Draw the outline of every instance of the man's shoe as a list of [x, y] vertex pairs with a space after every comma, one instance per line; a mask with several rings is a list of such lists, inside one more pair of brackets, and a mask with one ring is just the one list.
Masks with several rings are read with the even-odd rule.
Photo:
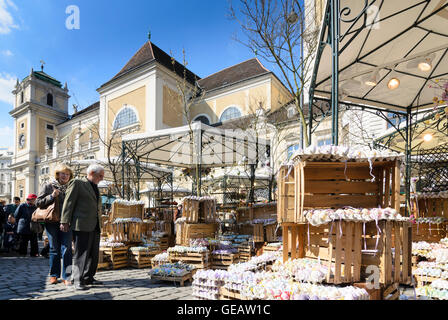
[[88, 289], [85, 285], [81, 284], [77, 283], [79, 284], [74, 284], [73, 286], [74, 290], [81, 291], [88, 290]]
[[50, 277], [50, 284], [57, 284], [58, 282], [57, 277]]
[[95, 279], [91, 279], [93, 280], [86, 280], [84, 283], [87, 285], [103, 285], [103, 282], [99, 281]]

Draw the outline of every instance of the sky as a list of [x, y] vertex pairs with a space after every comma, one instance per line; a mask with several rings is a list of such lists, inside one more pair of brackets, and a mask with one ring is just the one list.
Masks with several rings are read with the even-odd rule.
[[[189, 69], [199, 76], [204, 77], [223, 69], [254, 57], [253, 53], [247, 48], [233, 39], [234, 35], [240, 31], [239, 25], [228, 18], [229, 0], [94, 0], [0, 0], [0, 147], [9, 147], [13, 145], [13, 119], [9, 114], [13, 107], [13, 97], [12, 92], [17, 78], [21, 80], [27, 76], [32, 68], [36, 71], [40, 70], [40, 60], [45, 61], [44, 71], [62, 83], [67, 82], [70, 96], [69, 113], [72, 113], [72, 103], [84, 108], [100, 100], [96, 89], [115, 75], [148, 39], [148, 31], [151, 31], [151, 41], [182, 63], [184, 49]], [[67, 28], [67, 20], [73, 24], [73, 11], [65, 12], [73, 5], [79, 8], [79, 29]], [[261, 62], [269, 69], [269, 63]]]

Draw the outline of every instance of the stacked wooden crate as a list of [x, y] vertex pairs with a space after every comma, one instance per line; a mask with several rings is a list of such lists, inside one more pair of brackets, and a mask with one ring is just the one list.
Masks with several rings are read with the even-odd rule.
[[[283, 166], [280, 170], [278, 176], [278, 222], [282, 224], [283, 232], [283, 258], [286, 262], [287, 258], [319, 257], [327, 266], [329, 271], [326, 281], [333, 284], [348, 283], [353, 283], [361, 280], [361, 269], [369, 255], [364, 254], [361, 247], [362, 233], [362, 223], [358, 222], [340, 221], [335, 222], [333, 227], [329, 224], [323, 226], [315, 227], [308, 224], [303, 213], [305, 209], [320, 209], [331, 208], [336, 209], [346, 207], [364, 208], [391, 207], [399, 211], [400, 207], [399, 189], [400, 185], [400, 165], [399, 160], [388, 161], [358, 162], [299, 162], [292, 166]], [[389, 238], [383, 243], [384, 257], [373, 264], [382, 270], [383, 281], [389, 283], [390, 278], [397, 282], [408, 282], [410, 259], [409, 238], [406, 231], [394, 234], [398, 235], [397, 241], [392, 242], [392, 232], [388, 224], [384, 224], [383, 236]], [[392, 270], [390, 264], [393, 260], [389, 259], [390, 253], [395, 245], [401, 262], [396, 263], [396, 269]], [[403, 230], [408, 230], [406, 223], [397, 223], [397, 230]], [[399, 269], [400, 275], [393, 273]]]
[[[113, 238], [115, 242], [132, 243], [140, 243], [145, 233], [143, 229], [144, 207], [144, 203], [133, 203], [122, 200], [117, 200], [113, 202], [109, 221], [108, 232], [109, 237]], [[136, 218], [142, 220], [139, 222], [122, 222], [116, 223], [116, 219], [120, 218], [125, 219]]]
[[238, 263], [239, 261], [239, 254], [237, 253], [217, 254], [213, 254], [213, 252], [211, 256], [212, 258], [212, 263], [211, 267], [214, 269], [222, 269], [227, 270], [228, 267], [232, 264]]
[[447, 223], [445, 222], [434, 224], [436, 223], [429, 223], [419, 223], [413, 224], [412, 229], [412, 238], [414, 242], [424, 241], [429, 242], [438, 242], [447, 236]]
[[161, 250], [157, 248], [148, 248], [145, 250], [137, 249], [133, 249], [132, 246], [129, 250], [129, 263], [131, 267], [138, 268], [149, 268], [152, 266], [151, 261], [154, 256], [162, 252], [161, 251]]
[[207, 269], [210, 265], [209, 257], [209, 253], [208, 251], [206, 252], [169, 252], [169, 258], [171, 263], [180, 262], [193, 265], [198, 269]]
[[122, 246], [118, 247], [100, 247], [100, 251], [102, 251], [104, 256], [104, 261], [109, 263], [110, 267], [113, 269], [117, 269], [126, 267], [129, 265], [128, 252], [129, 246]]
[[243, 243], [238, 246], [239, 262], [246, 262], [250, 260], [252, 256], [253, 249], [252, 245], [247, 243]]
[[185, 223], [179, 224], [178, 226], [176, 238], [176, 244], [188, 246], [191, 239], [206, 238], [214, 238], [218, 228], [216, 208], [216, 199], [207, 197], [200, 198], [194, 197], [188, 197], [183, 200], [183, 210], [182, 214], [185, 219]]
[[253, 242], [266, 242], [264, 241], [272, 242], [276, 241], [276, 237], [275, 233], [277, 225], [276, 223], [270, 224], [265, 225], [260, 223], [256, 223], [252, 224], [255, 219], [277, 219], [277, 202], [272, 202], [270, 203], [265, 203], [255, 204], [248, 207], [239, 207], [237, 210], [237, 222], [239, 226], [239, 233], [244, 234], [253, 235]]

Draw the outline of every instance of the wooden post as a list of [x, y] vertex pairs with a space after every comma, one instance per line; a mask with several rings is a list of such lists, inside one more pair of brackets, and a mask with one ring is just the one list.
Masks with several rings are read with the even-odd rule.
[[399, 222], [394, 222], [394, 247], [395, 251], [394, 264], [394, 281], [395, 283], [399, 283], [401, 279], [401, 268], [402, 270], [401, 264], [402, 250], [402, 246], [400, 236], [400, 230], [403, 226], [403, 224]]
[[352, 282], [352, 246], [354, 238], [353, 237], [353, 230], [354, 222], [349, 222], [344, 225], [346, 225], [345, 236], [346, 242], [344, 249], [345, 256], [344, 257], [344, 277], [346, 282]]

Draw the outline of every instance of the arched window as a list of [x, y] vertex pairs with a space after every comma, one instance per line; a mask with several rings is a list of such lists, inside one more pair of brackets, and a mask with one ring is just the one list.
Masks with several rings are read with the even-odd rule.
[[114, 121], [113, 128], [113, 130], [115, 130], [132, 125], [132, 124], [137, 123], [137, 117], [133, 109], [129, 107], [125, 107], [119, 112]]
[[199, 121], [207, 125], [211, 124], [210, 123], [210, 121], [208, 117], [204, 115], [200, 115], [196, 117], [193, 121]]
[[228, 107], [221, 115], [220, 120], [221, 122], [232, 119], [236, 118], [241, 117], [241, 113], [239, 109], [236, 107]]
[[47, 96], [47, 105], [49, 106], [53, 106], [53, 95], [50, 93], [48, 93]]

